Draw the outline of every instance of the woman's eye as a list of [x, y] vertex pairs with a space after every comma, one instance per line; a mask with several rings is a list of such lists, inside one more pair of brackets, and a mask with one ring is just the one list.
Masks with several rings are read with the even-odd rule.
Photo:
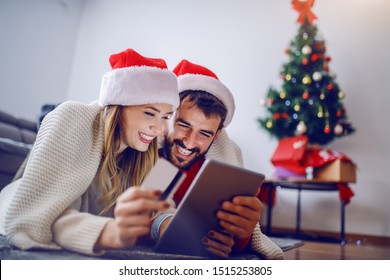
[[155, 116], [154, 113], [149, 112], [145, 112], [145, 114], [152, 117]]

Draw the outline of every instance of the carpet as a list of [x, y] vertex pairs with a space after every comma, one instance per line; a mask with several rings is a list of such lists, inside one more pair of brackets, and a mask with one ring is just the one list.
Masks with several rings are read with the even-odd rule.
[[275, 237], [269, 237], [272, 241], [280, 247], [284, 252], [301, 246], [305, 244], [304, 243], [302, 240], [287, 238]]
[[[108, 259], [112, 260], [119, 259], [136, 259], [140, 260], [165, 259], [184, 259], [188, 260], [205, 259], [201, 257], [174, 254], [169, 254], [157, 253], [153, 251], [152, 247], [137, 245], [130, 249], [114, 250], [109, 250], [102, 256], [88, 256], [65, 250], [40, 250], [38, 249], [25, 251], [17, 249], [9, 244], [4, 236], [0, 234], [0, 260], [13, 259], [13, 260], [18, 259], [26, 260], [30, 259], [41, 260], [50, 260], [54, 259], [59, 260], [77, 260]], [[303, 241], [289, 238], [271, 237], [269, 238], [284, 251], [290, 250], [303, 245]], [[251, 253], [241, 253], [237, 254], [232, 254], [228, 259], [263, 259], [259, 255]]]

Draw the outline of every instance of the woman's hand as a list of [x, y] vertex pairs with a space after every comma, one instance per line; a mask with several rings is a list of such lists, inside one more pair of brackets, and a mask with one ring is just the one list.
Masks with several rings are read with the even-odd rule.
[[150, 230], [150, 215], [152, 211], [159, 211], [169, 207], [169, 203], [158, 200], [161, 192], [157, 190], [144, 189], [137, 187], [131, 187], [118, 197], [114, 211], [115, 219], [108, 222], [102, 231], [95, 245], [95, 251], [110, 248], [125, 248], [134, 245], [138, 238], [139, 237], [149, 234]]

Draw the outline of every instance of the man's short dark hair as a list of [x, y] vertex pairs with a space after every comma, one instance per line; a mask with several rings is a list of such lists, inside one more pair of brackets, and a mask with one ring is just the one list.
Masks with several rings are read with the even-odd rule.
[[180, 93], [180, 102], [181, 102], [188, 97], [189, 101], [195, 106], [199, 108], [204, 114], [208, 119], [212, 116], [217, 116], [221, 117], [221, 121], [218, 129], [221, 129], [226, 118], [227, 113], [227, 109], [225, 105], [217, 98], [213, 95], [205, 91], [197, 90], [187, 90]]

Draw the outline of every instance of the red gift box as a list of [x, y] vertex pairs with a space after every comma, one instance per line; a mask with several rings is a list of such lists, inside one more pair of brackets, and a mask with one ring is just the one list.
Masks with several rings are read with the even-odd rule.
[[305, 174], [305, 168], [303, 160], [304, 160], [304, 156], [308, 142], [308, 137], [303, 135], [304, 136], [297, 136], [285, 138], [281, 139], [271, 159], [272, 164], [278, 167], [283, 167], [289, 170], [299, 174]]

